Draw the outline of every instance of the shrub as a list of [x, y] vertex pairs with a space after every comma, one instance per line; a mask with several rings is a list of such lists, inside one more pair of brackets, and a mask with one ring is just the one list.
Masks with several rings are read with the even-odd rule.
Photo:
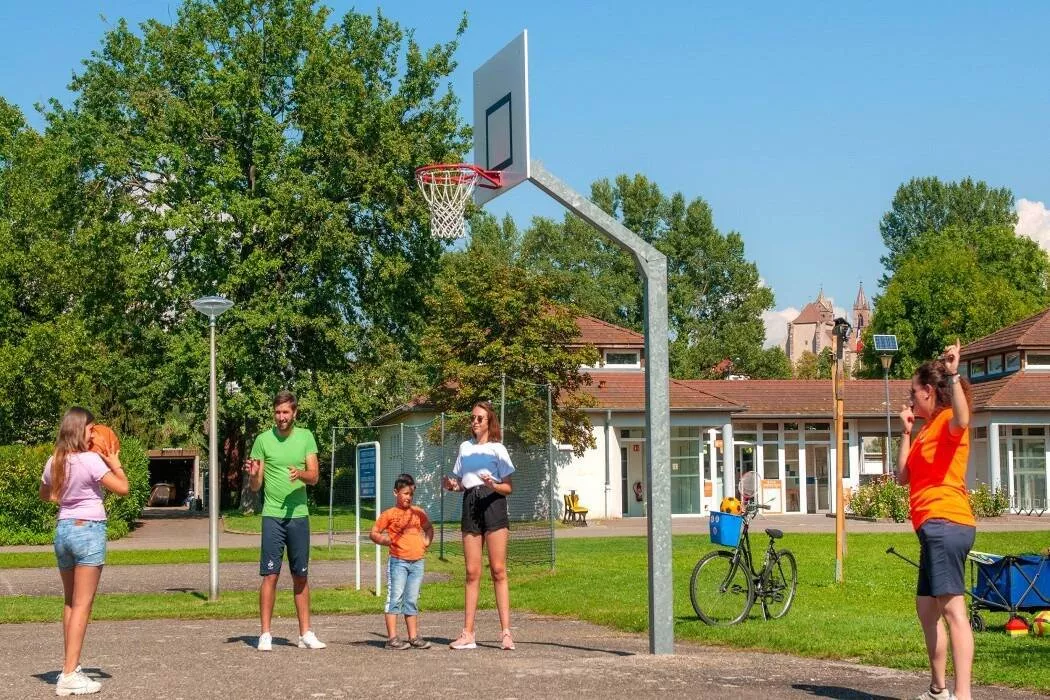
[[848, 506], [856, 516], [874, 518], [890, 518], [897, 522], [903, 522], [907, 520], [909, 515], [909, 494], [908, 487], [898, 484], [892, 476], [883, 476], [859, 487], [851, 495]]
[[[17, 446], [0, 446], [0, 545], [33, 544], [52, 543], [58, 505], [39, 500], [39, 485], [44, 466], [52, 451], [51, 445], [29, 447]], [[125, 498], [109, 493], [105, 496], [109, 539], [117, 539], [127, 535], [148, 500], [149, 489], [148, 457], [142, 444], [133, 438], [122, 442], [121, 460], [130, 483], [130, 494]]]
[[1009, 503], [1006, 491], [1001, 488], [994, 491], [985, 483], [980, 483], [978, 488], [970, 491], [969, 496], [970, 505], [975, 517], [999, 517], [1008, 509]]

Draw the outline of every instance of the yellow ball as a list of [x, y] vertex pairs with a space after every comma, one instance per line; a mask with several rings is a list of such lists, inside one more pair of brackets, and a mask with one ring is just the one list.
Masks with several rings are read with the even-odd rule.
[[735, 497], [731, 496], [727, 496], [721, 501], [719, 510], [724, 513], [739, 514], [742, 512], [741, 502]]
[[1050, 636], [1050, 610], [1044, 610], [1036, 614], [1033, 620], [1031, 630], [1037, 636]]

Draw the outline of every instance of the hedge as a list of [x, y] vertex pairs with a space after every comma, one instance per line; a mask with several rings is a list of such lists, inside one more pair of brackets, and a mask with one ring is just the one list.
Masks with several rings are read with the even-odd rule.
[[[48, 544], [52, 542], [58, 505], [39, 500], [39, 485], [44, 466], [52, 451], [51, 445], [30, 447], [14, 445], [0, 447], [0, 545]], [[149, 460], [145, 449], [138, 440], [131, 438], [122, 441], [120, 457], [131, 486], [128, 497], [119, 497], [111, 493], [105, 495], [109, 539], [118, 539], [127, 535], [140, 515], [149, 498]]]

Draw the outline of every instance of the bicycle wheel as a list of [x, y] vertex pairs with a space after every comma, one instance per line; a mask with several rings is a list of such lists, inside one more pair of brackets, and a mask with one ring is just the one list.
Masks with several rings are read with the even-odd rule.
[[752, 579], [742, 562], [734, 561], [734, 552], [720, 550], [708, 553], [695, 566], [690, 579], [690, 597], [694, 610], [701, 620], [710, 625], [726, 626], [734, 624], [746, 618], [754, 602], [754, 592]]
[[785, 548], [772, 554], [772, 560], [768, 569], [768, 577], [762, 582], [762, 601], [763, 613], [766, 619], [777, 619], [786, 615], [793, 602], [797, 586], [797, 568], [795, 559], [792, 553]]

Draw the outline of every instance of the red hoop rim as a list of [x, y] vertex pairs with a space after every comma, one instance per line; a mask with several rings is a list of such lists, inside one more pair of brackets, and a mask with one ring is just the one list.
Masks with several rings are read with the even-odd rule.
[[[462, 163], [439, 163], [418, 167], [415, 171], [415, 176], [418, 182], [431, 184], [436, 182], [440, 184], [465, 184], [474, 179], [476, 185], [489, 189], [497, 189], [502, 187], [502, 172], [497, 170], [486, 170], [474, 164]], [[450, 175], [448, 171], [456, 171], [460, 171], [458, 175]], [[438, 173], [443, 175], [439, 178]]]

